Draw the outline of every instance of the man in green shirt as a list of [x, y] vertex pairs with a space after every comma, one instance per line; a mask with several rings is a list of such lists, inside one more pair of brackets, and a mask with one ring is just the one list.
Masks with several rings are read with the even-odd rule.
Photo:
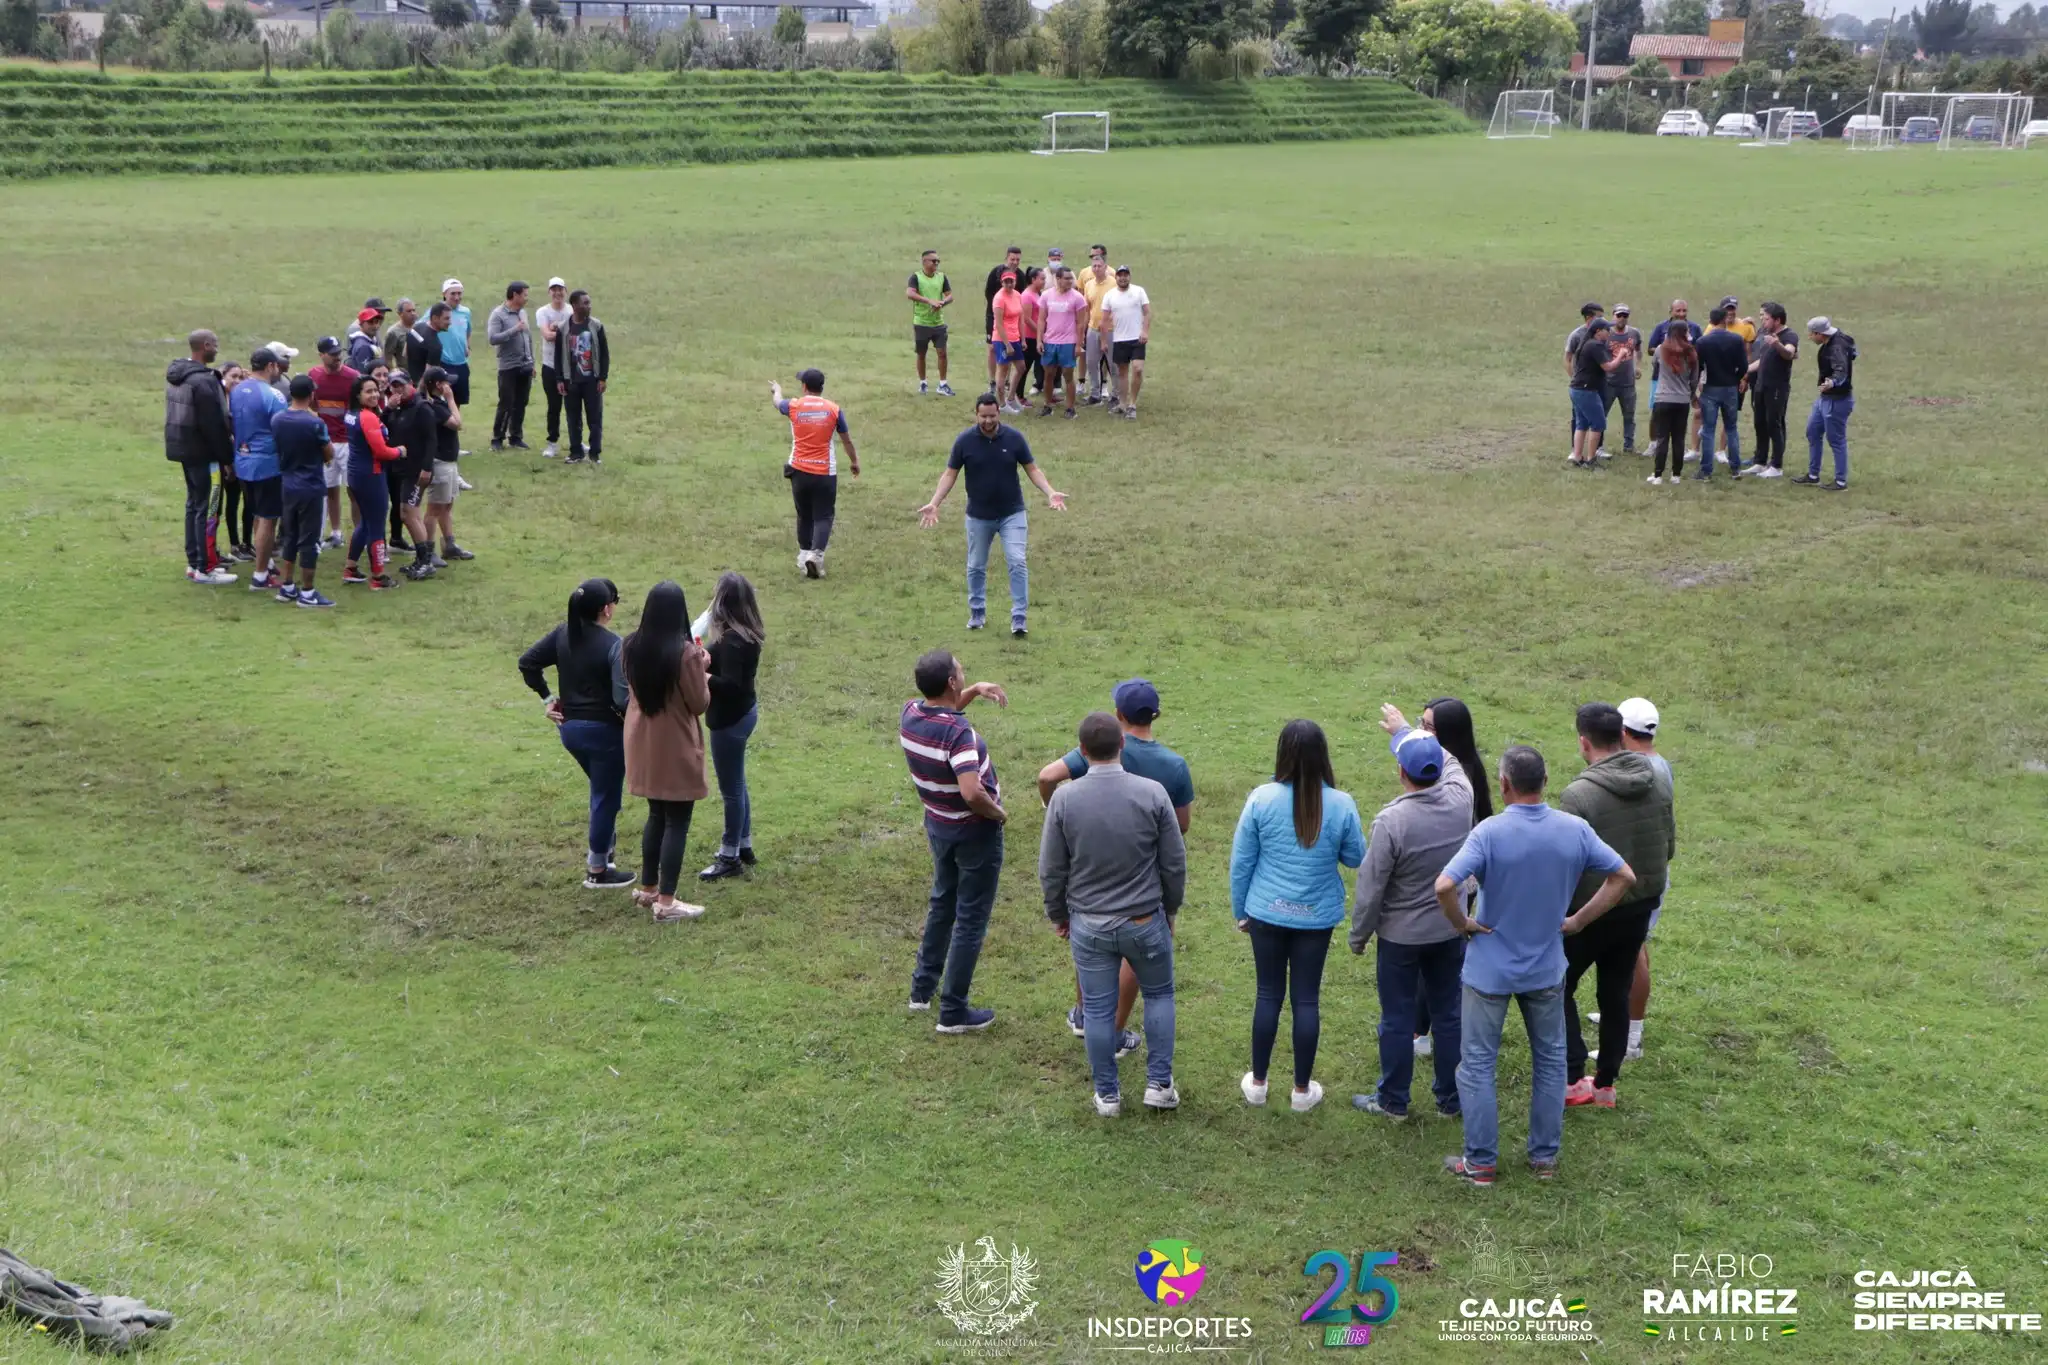
[[951, 397], [953, 393], [947, 380], [947, 327], [943, 310], [954, 301], [948, 277], [939, 270], [940, 258], [936, 251], [928, 250], [922, 254], [920, 271], [910, 274], [905, 295], [913, 307], [913, 326], [919, 394], [929, 393], [926, 377], [926, 350], [935, 345], [938, 352], [939, 394]]

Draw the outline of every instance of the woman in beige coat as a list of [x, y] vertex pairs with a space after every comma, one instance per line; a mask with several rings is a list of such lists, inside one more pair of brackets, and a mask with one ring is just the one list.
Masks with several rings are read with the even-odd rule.
[[637, 629], [623, 641], [623, 658], [629, 693], [623, 732], [627, 790], [648, 801], [648, 818], [643, 832], [640, 883], [633, 897], [642, 907], [650, 907], [657, 923], [698, 918], [705, 908], [675, 900], [694, 803], [708, 795], [704, 736], [699, 719], [709, 705], [708, 656], [691, 638], [684, 590], [674, 581], [664, 581], [649, 591]]

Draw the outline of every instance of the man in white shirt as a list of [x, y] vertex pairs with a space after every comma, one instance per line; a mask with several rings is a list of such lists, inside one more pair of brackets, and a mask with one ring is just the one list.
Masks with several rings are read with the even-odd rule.
[[1116, 285], [1104, 295], [1101, 306], [1109, 319], [1112, 359], [1117, 375], [1117, 390], [1124, 401], [1120, 409], [1113, 400], [1109, 407], [1112, 416], [1120, 411], [1129, 420], [1137, 420], [1137, 400], [1141, 385], [1152, 314], [1147, 293], [1142, 287], [1132, 286], [1130, 266], [1118, 266], [1115, 272]]
[[566, 283], [560, 276], [548, 280], [549, 302], [536, 308], [535, 321], [540, 331], [542, 362], [542, 386], [547, 400], [547, 420], [546, 443], [542, 453], [545, 458], [556, 458], [560, 432], [561, 417], [564, 401], [554, 363], [556, 338], [571, 319], [571, 311], [566, 300]]

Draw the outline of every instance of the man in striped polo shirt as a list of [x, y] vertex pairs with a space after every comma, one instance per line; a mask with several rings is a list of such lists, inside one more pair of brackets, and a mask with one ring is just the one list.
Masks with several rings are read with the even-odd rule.
[[834, 447], [835, 435], [847, 454], [851, 474], [858, 479], [859, 464], [842, 409], [821, 395], [826, 378], [820, 369], [807, 368], [797, 376], [805, 392], [794, 400], [785, 399], [779, 383], [771, 383], [772, 403], [791, 423], [792, 443], [784, 474], [790, 481], [796, 516], [797, 569], [811, 579], [824, 577], [824, 555], [836, 514], [837, 468]]
[[966, 705], [985, 696], [1001, 707], [1008, 705], [1004, 688], [992, 682], [966, 683], [959, 662], [947, 651], [937, 649], [919, 658], [913, 676], [921, 697], [907, 702], [902, 710], [899, 735], [914, 786], [925, 809], [924, 823], [935, 869], [928, 914], [912, 978], [909, 1009], [929, 1011], [935, 992], [939, 999], [938, 1034], [958, 1034], [986, 1029], [994, 1020], [994, 1010], [971, 1007], [968, 996], [996, 893], [1003, 859], [1003, 811], [995, 768], [984, 741], [962, 715]]

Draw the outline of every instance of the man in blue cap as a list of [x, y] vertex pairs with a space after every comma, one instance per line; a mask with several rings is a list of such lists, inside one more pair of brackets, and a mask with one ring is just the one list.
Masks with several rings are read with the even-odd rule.
[[[1112, 706], [1125, 739], [1120, 760], [1125, 771], [1158, 782], [1168, 793], [1181, 834], [1187, 834], [1195, 792], [1188, 764], [1181, 755], [1153, 739], [1152, 728], [1160, 713], [1160, 697], [1154, 685], [1144, 678], [1132, 678], [1113, 688]], [[1120, 978], [1116, 1022], [1119, 1058], [1136, 1049], [1140, 1040], [1138, 1032], [1125, 1028], [1139, 993], [1138, 979], [1127, 962]], [[1083, 776], [1089, 765], [1078, 746], [1040, 770], [1036, 783], [1043, 803], [1049, 805], [1054, 793], [1063, 782]], [[1085, 1036], [1077, 981], [1077, 1003], [1067, 1018], [1073, 1036]]]
[[1381, 1068], [1377, 1091], [1353, 1096], [1356, 1109], [1399, 1121], [1409, 1113], [1418, 1002], [1426, 1002], [1435, 1039], [1433, 1091], [1439, 1113], [1449, 1118], [1460, 1113], [1456, 1072], [1461, 1053], [1461, 974], [1466, 942], [1442, 915], [1435, 893], [1436, 878], [1462, 846], [1471, 828], [1472, 790], [1462, 764], [1448, 760], [1435, 735], [1409, 727], [1397, 707], [1385, 705], [1380, 725], [1389, 733], [1402, 793], [1382, 808], [1373, 820], [1366, 857], [1359, 872], [1349, 944], [1354, 954], [1362, 954], [1369, 939], [1378, 935], [1377, 982], [1381, 1014], [1378, 1033]]

